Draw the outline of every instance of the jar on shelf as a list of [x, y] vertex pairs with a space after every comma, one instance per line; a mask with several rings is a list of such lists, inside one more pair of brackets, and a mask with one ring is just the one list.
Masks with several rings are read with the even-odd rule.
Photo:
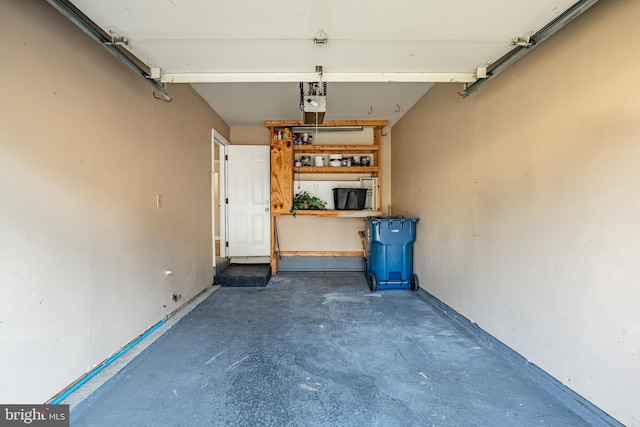
[[338, 154], [331, 154], [329, 157], [329, 165], [333, 167], [337, 167], [342, 166], [342, 155]]

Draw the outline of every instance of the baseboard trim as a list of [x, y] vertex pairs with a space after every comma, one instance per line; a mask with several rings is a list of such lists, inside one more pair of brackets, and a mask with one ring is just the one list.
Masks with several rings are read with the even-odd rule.
[[545, 389], [551, 395], [586, 421], [590, 426], [615, 427], [624, 427], [626, 426], [565, 385], [538, 366], [530, 362], [523, 356], [481, 328], [476, 324], [421, 287], [418, 293], [422, 298], [445, 314], [461, 326], [470, 331], [477, 337], [504, 355], [513, 363], [521, 368], [528, 378]]
[[250, 257], [231, 257], [229, 261], [233, 264], [270, 264], [270, 256], [252, 256]]
[[278, 271], [287, 272], [352, 272], [363, 271], [364, 267], [362, 256], [324, 256], [310, 255], [308, 256], [284, 256], [279, 259], [278, 264]]

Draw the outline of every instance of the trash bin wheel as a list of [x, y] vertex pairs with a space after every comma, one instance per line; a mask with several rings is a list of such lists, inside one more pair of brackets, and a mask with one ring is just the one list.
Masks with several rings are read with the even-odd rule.
[[410, 285], [410, 289], [413, 291], [417, 291], [419, 288], [419, 283], [418, 278], [416, 274], [412, 274], [411, 276]]
[[375, 275], [376, 274], [370, 274], [369, 279], [369, 286], [371, 291], [374, 292], [376, 291], [377, 285], [377, 281]]

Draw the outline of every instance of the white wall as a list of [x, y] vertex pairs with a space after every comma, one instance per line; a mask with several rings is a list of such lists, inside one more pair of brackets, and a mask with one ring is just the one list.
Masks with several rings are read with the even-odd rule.
[[420, 217], [415, 246], [415, 269], [424, 288], [605, 411], [628, 425], [640, 425], [640, 309], [640, 196], [640, 91], [637, 85], [640, 63], [636, 42], [640, 36], [640, 2], [614, 0], [601, 2], [466, 100], [457, 96], [458, 85], [435, 85], [393, 129], [392, 161], [392, 197], [394, 213]]
[[[0, 403], [44, 402], [212, 282], [210, 143], [213, 126], [228, 138], [230, 129], [189, 86], [170, 85], [171, 104], [153, 98], [151, 88], [44, 1], [28, 0], [1, 2], [0, 17], [2, 64], [0, 68], [0, 317]], [[163, 195], [163, 207], [156, 208], [157, 193]], [[182, 294], [182, 301], [173, 302], [172, 293]], [[167, 278], [164, 270], [171, 269], [175, 273]]]

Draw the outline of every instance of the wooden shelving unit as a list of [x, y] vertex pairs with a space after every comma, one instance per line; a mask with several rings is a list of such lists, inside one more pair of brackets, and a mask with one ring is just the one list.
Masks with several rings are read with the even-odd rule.
[[302, 153], [325, 153], [348, 154], [364, 154], [373, 152], [378, 153], [380, 148], [379, 145], [315, 145], [294, 145], [294, 151]]
[[299, 174], [309, 173], [334, 174], [369, 174], [377, 177], [379, 170], [378, 163], [380, 145], [294, 145], [293, 146], [294, 155], [303, 153], [312, 154], [324, 154], [328, 153], [345, 155], [360, 154], [372, 154], [373, 161], [371, 166], [343, 166], [337, 167], [327, 166], [319, 167], [309, 166], [293, 167], [294, 173]]
[[[310, 127], [301, 121], [266, 121], [265, 126], [269, 128], [271, 139], [271, 265], [273, 274], [278, 273], [278, 255], [298, 255], [345, 256], [347, 252], [341, 251], [279, 251], [276, 244], [275, 220], [279, 216], [293, 215], [290, 211], [293, 203], [293, 183], [295, 175], [312, 174], [343, 174], [379, 176], [380, 166], [380, 144], [382, 128], [389, 123], [385, 120], [343, 120], [341, 121], [326, 121], [317, 127], [357, 126], [374, 127], [374, 134], [372, 144], [352, 145], [354, 144], [309, 145], [295, 144], [294, 139], [277, 139], [274, 135], [285, 128], [304, 127]], [[344, 166], [336, 167], [294, 166], [294, 159], [296, 154], [340, 154], [349, 156], [355, 154], [371, 155], [371, 161], [369, 166]], [[359, 210], [295, 210], [296, 215], [337, 218], [364, 218], [368, 216], [382, 216], [379, 197], [375, 209]], [[375, 192], [380, 194], [379, 182]], [[352, 252], [348, 252], [348, 256], [353, 256]]]
[[[366, 209], [368, 210], [296, 210], [295, 213], [297, 215], [306, 216], [329, 217], [361, 218], [365, 218], [369, 216], [381, 216], [382, 212], [379, 210], [374, 210], [376, 211]], [[291, 212], [281, 212], [274, 215], [274, 216], [293, 215]]]
[[334, 167], [328, 166], [322, 167], [304, 166], [299, 167], [293, 167], [293, 173], [315, 173], [338, 174], [376, 174], [379, 172], [379, 168], [376, 166], [356, 166], [346, 167], [348, 166]]

